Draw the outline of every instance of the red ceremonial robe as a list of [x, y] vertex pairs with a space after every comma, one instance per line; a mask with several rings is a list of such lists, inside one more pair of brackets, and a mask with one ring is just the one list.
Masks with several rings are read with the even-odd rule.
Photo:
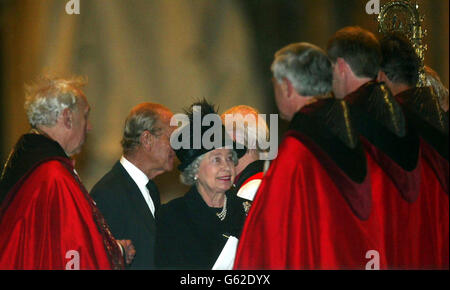
[[[298, 137], [294, 132], [289, 132], [280, 146], [278, 157], [274, 160], [261, 185], [246, 221], [239, 244], [235, 264], [235, 269], [364, 269], [372, 256], [370, 251], [375, 250], [382, 254], [380, 241], [371, 236], [371, 232], [365, 225], [371, 222], [360, 220], [354, 213], [341, 193], [340, 189], [333, 181], [327, 171], [314, 154]], [[382, 260], [383, 265], [387, 264]]]
[[[436, 269], [445, 268], [445, 257], [446, 255], [448, 268], [448, 199], [439, 205], [437, 201], [445, 196], [438, 194], [439, 184], [432, 171], [421, 156], [421, 141], [414, 127], [409, 125], [408, 131], [403, 131], [402, 127], [406, 129], [405, 120], [400, 107], [383, 84], [370, 82], [345, 98], [350, 105], [353, 120], [361, 134], [367, 153], [368, 167], [372, 181], [373, 209], [381, 218], [381, 225], [388, 267], [392, 269]], [[447, 240], [447, 246], [442, 244], [442, 240]], [[447, 228], [445, 232], [445, 223]]]
[[[382, 241], [379, 235], [379, 221], [377, 216], [371, 213], [371, 203], [370, 180], [366, 174], [366, 165], [364, 160], [362, 169], [355, 160], [359, 158], [356, 153], [352, 155], [338, 139], [332, 137], [325, 127], [345, 123], [344, 130], [338, 130], [333, 132], [350, 132], [348, 119], [336, 113], [339, 108], [332, 104], [329, 110], [322, 109], [333, 100], [325, 100], [304, 108], [294, 118], [293, 122], [303, 127], [299, 130], [293, 129], [288, 132], [280, 146], [277, 158], [272, 163], [262, 182], [246, 221], [238, 247], [234, 268], [239, 269], [359, 269], [385, 267], [386, 263]], [[334, 116], [326, 122], [308, 122], [309, 111], [323, 111], [322, 116]], [[355, 170], [358, 182], [348, 173]], [[325, 131], [321, 136], [310, 138], [320, 131]]]
[[3, 202], [0, 211], [0, 269], [119, 269], [123, 267], [123, 260], [118, 245], [111, 235], [107, 226], [95, 205], [76, 175], [70, 160], [63, 157], [50, 157], [36, 164], [20, 179], [10, 191]]
[[416, 244], [417, 249], [421, 254], [421, 260], [416, 262], [416, 268], [439, 269], [449, 269], [449, 203], [448, 196], [449, 164], [448, 160], [449, 140], [448, 115], [441, 110], [438, 97], [434, 93], [433, 89], [429, 87], [416, 87], [396, 95], [397, 100], [403, 108], [409, 127], [416, 131], [420, 138], [422, 161], [422, 185], [418, 202], [420, 203], [421, 218], [420, 222], [421, 228], [419, 238]]
[[381, 214], [387, 261], [390, 269], [448, 269], [449, 253], [448, 233], [449, 229], [449, 217], [448, 212], [449, 204], [448, 197], [442, 189], [441, 184], [426, 160], [419, 152], [417, 167], [409, 172], [403, 169], [387, 156], [364, 139], [367, 153], [368, 166], [372, 181], [372, 187], [374, 210]]
[[[422, 147], [423, 163], [422, 177], [424, 188], [429, 189], [424, 199], [423, 208], [424, 214], [433, 220], [433, 227], [431, 230], [433, 234], [434, 255], [436, 258], [434, 264], [438, 266], [436, 268], [449, 269], [449, 222], [450, 218], [449, 213], [449, 162], [444, 158], [424, 140], [421, 140]], [[430, 174], [431, 171], [435, 174]]]
[[449, 195], [449, 163], [448, 159], [449, 151], [449, 124], [448, 115], [441, 110], [438, 97], [434, 93], [433, 89], [429, 87], [417, 87], [404, 91], [396, 96], [397, 101], [403, 106], [408, 123], [408, 125], [415, 129], [421, 138], [422, 155], [424, 159], [432, 169], [439, 181], [444, 192]]
[[79, 261], [79, 269], [111, 269], [112, 267], [103, 242], [103, 238], [94, 222], [91, 205], [80, 185], [65, 166], [60, 161], [52, 160], [39, 165], [22, 184], [15, 197], [3, 215], [0, 225], [0, 269], [70, 269], [76, 267]]
[[[443, 267], [440, 251], [444, 249], [435, 236], [438, 232], [436, 227], [441, 227], [441, 223], [436, 223], [435, 215], [438, 216], [445, 204], [439, 205], [430, 200], [436, 193], [437, 180], [434, 175], [430, 175], [430, 168], [420, 158], [417, 168], [410, 172], [397, 168], [395, 172], [386, 169], [390, 166], [400, 167], [386, 156], [380, 157], [383, 153], [372, 147], [367, 156], [368, 166], [372, 182], [373, 204], [374, 211], [378, 212], [381, 219], [383, 238], [385, 245], [386, 257], [389, 269], [438, 269]], [[407, 200], [403, 194], [407, 191], [399, 187], [399, 179], [407, 180], [408, 176], [416, 177], [420, 182], [420, 186], [414, 190], [416, 194], [412, 195]], [[370, 144], [366, 144], [366, 148], [374, 146]], [[430, 209], [435, 207], [434, 214]]]

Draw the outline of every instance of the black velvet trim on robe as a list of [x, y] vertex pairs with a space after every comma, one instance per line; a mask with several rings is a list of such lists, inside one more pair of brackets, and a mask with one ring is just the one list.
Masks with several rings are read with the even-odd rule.
[[414, 88], [401, 93], [396, 96], [397, 101], [402, 105], [408, 125], [412, 129], [416, 131], [418, 135], [444, 158], [448, 161], [449, 154], [448, 115], [440, 109], [438, 100], [434, 100], [432, 93], [429, 88]]
[[367, 220], [370, 215], [372, 207], [372, 199], [370, 183], [370, 179], [367, 173], [367, 163], [365, 153], [356, 133], [350, 121], [347, 104], [343, 101], [334, 99], [325, 99], [309, 105], [305, 107], [296, 114], [291, 122], [289, 130], [285, 136], [291, 136], [297, 139], [312, 152], [331, 178], [355, 215], [362, 220]]
[[413, 128], [407, 128], [404, 114], [400, 105], [395, 99], [385, 84], [372, 81], [362, 86], [357, 90], [346, 97], [345, 100], [349, 105], [351, 114], [352, 122], [356, 129], [361, 135], [403, 169], [409, 172], [417, 168], [419, 161], [420, 141], [419, 137]]
[[53, 157], [69, 158], [66, 154], [61, 146], [55, 141], [43, 135], [35, 134], [25, 134], [19, 139], [9, 157], [2, 172], [0, 179], [0, 205], [3, 201], [7, 194], [22, 177], [40, 161]]
[[352, 180], [357, 183], [361, 183], [365, 180], [367, 173], [367, 167], [365, 155], [361, 144], [355, 131], [350, 121], [346, 116], [346, 106], [345, 102], [333, 99], [320, 100], [304, 108], [296, 114], [291, 122], [289, 129], [300, 132], [308, 137], [327, 154], [346, 175]]

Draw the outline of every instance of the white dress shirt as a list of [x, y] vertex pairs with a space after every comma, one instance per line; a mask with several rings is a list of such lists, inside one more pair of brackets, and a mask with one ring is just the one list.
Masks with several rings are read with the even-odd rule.
[[131, 177], [138, 187], [148, 206], [153, 216], [155, 215], [155, 208], [154, 203], [146, 186], [149, 181], [149, 178], [138, 168], [133, 164], [127, 160], [123, 155], [120, 160], [120, 163]]

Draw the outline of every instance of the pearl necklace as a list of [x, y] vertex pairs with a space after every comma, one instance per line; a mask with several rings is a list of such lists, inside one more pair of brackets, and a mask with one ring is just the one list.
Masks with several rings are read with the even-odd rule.
[[227, 198], [225, 195], [224, 199], [224, 203], [222, 211], [220, 213], [216, 213], [216, 214], [221, 221], [223, 221], [225, 219], [227, 212], [226, 206], [227, 202]]

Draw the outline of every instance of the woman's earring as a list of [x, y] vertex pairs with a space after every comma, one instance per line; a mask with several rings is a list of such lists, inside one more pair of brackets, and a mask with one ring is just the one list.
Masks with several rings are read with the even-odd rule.
[[197, 181], [198, 180], [198, 176], [195, 176], [194, 179], [194, 181]]

